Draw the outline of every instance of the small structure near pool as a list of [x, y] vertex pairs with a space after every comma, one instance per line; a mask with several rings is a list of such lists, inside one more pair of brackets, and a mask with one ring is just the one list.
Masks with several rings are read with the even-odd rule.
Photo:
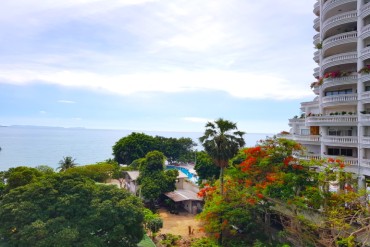
[[[177, 178], [175, 186], [176, 186], [176, 190], [171, 192], [165, 193], [165, 197], [166, 196], [175, 203], [176, 206], [184, 208], [188, 212], [194, 214], [198, 213], [202, 208], [203, 203], [203, 199], [197, 196], [198, 191], [199, 193], [199, 187], [192, 182], [188, 180], [188, 176], [181, 171], [180, 170]], [[137, 183], [137, 179], [139, 176], [139, 171], [125, 171], [125, 177], [124, 188], [133, 194], [137, 195], [139, 191], [139, 186]]]

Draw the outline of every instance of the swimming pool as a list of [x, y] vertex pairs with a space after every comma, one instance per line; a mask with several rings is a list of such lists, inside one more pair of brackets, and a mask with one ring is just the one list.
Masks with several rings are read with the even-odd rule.
[[197, 175], [190, 172], [187, 168], [176, 166], [167, 165], [166, 168], [167, 169], [176, 169], [184, 173], [188, 178], [188, 179], [194, 183], [197, 183], [198, 179]]

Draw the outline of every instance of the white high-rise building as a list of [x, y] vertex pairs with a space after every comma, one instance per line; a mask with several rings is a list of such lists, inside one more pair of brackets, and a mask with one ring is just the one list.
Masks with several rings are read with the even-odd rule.
[[312, 38], [315, 47], [314, 60], [318, 66], [314, 70], [315, 82], [311, 85], [316, 96], [313, 101], [301, 103], [302, 115], [289, 120], [289, 124], [291, 128], [289, 137], [304, 145], [307, 149], [309, 158], [331, 157], [335, 158], [339, 156], [345, 160], [348, 165], [347, 170], [359, 175], [360, 181], [366, 181], [370, 176], [370, 0], [318, 0], [314, 5], [313, 11], [316, 16], [313, 27], [318, 33]]

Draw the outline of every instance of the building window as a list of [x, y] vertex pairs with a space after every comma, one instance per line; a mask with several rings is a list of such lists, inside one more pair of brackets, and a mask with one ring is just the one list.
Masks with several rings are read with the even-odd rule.
[[329, 91], [325, 92], [325, 96], [343, 95], [344, 94], [352, 94], [353, 92], [353, 90], [351, 89], [342, 89], [344, 90]]
[[331, 136], [352, 136], [352, 130], [350, 129], [339, 130], [337, 129], [329, 129], [328, 131], [328, 135]]
[[309, 135], [310, 135], [310, 130], [308, 129], [301, 129], [301, 135], [306, 135], [304, 136]]
[[353, 149], [345, 148], [328, 148], [328, 155], [344, 156], [351, 157], [353, 156]]

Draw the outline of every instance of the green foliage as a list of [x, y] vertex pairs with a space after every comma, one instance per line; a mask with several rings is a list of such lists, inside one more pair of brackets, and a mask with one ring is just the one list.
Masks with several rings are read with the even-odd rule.
[[181, 236], [179, 235], [174, 235], [169, 233], [164, 235], [164, 239], [160, 241], [161, 244], [166, 247], [172, 247], [177, 246], [177, 241], [181, 239]]
[[4, 177], [6, 180], [6, 189], [9, 190], [28, 184], [36, 180], [37, 178], [42, 176], [42, 171], [41, 173], [38, 169], [22, 166], [14, 168], [10, 168], [9, 170], [4, 173]]
[[194, 168], [195, 169], [200, 180], [206, 179], [207, 180], [213, 180], [219, 177], [220, 172], [220, 168], [216, 166], [212, 159], [206, 152], [202, 151], [203, 152], [198, 152], [196, 153], [197, 157], [197, 161]]
[[155, 141], [154, 137], [147, 135], [143, 133], [138, 133], [134, 132], [127, 136], [122, 138], [118, 141], [116, 143], [113, 147], [113, 154], [116, 161], [121, 164], [131, 164], [135, 160], [144, 157], [147, 153], [151, 151], [156, 150]]
[[55, 173], [54, 169], [51, 167], [44, 165], [38, 165], [40, 166], [36, 166], [35, 168], [44, 174], [49, 175]]
[[77, 164], [76, 162], [75, 164], [75, 159], [74, 159], [70, 156], [65, 156], [67, 157], [63, 157], [63, 159], [59, 161], [59, 166], [60, 167], [56, 168], [60, 170], [60, 172], [63, 172], [67, 170], [76, 166]]
[[144, 211], [144, 222], [145, 228], [151, 232], [152, 234], [152, 235], [158, 232], [163, 226], [163, 221], [158, 214], [153, 213], [151, 210], [145, 208]]
[[199, 138], [206, 152], [213, 158], [215, 163], [220, 167], [227, 167], [228, 161], [232, 158], [238, 153], [239, 149], [245, 145], [245, 142], [243, 138], [244, 132], [238, 130], [236, 125], [237, 124], [221, 118], [213, 122], [209, 122], [205, 125], [206, 129], [203, 136]]
[[100, 163], [96, 164], [83, 166], [79, 166], [67, 169], [65, 172], [66, 174], [77, 175], [82, 175], [87, 177], [97, 182], [106, 182], [107, 179], [112, 178], [117, 169], [119, 169], [118, 167], [112, 164], [106, 163]]
[[42, 177], [35, 181], [24, 186], [13, 189], [0, 200], [0, 235], [9, 246], [29, 246], [31, 242], [33, 246], [121, 246], [134, 247], [143, 238], [143, 208], [140, 200], [127, 192], [119, 189], [114, 186], [96, 185], [93, 181], [83, 177], [73, 176], [66, 174], [57, 174], [46, 177]]
[[133, 133], [120, 139], [113, 147], [113, 154], [116, 161], [122, 164], [132, 164], [136, 160], [144, 157], [148, 152], [157, 150], [163, 153], [167, 158], [170, 163], [177, 161], [181, 159], [185, 159], [191, 152], [191, 150], [195, 145], [191, 138], [167, 138], [159, 136], [154, 137], [147, 135], [143, 133], [137, 133]]
[[213, 239], [204, 237], [203, 238], [195, 239], [192, 241], [191, 246], [192, 247], [217, 247], [220, 246], [216, 243], [215, 243]]
[[141, 187], [141, 192], [142, 196], [152, 204], [159, 199], [162, 194], [168, 192], [175, 190], [175, 184], [178, 174], [178, 170], [164, 170], [164, 161], [165, 157], [161, 152], [157, 151], [152, 151], [147, 154], [144, 159], [141, 163], [140, 170], [140, 174], [138, 180], [138, 182]]

